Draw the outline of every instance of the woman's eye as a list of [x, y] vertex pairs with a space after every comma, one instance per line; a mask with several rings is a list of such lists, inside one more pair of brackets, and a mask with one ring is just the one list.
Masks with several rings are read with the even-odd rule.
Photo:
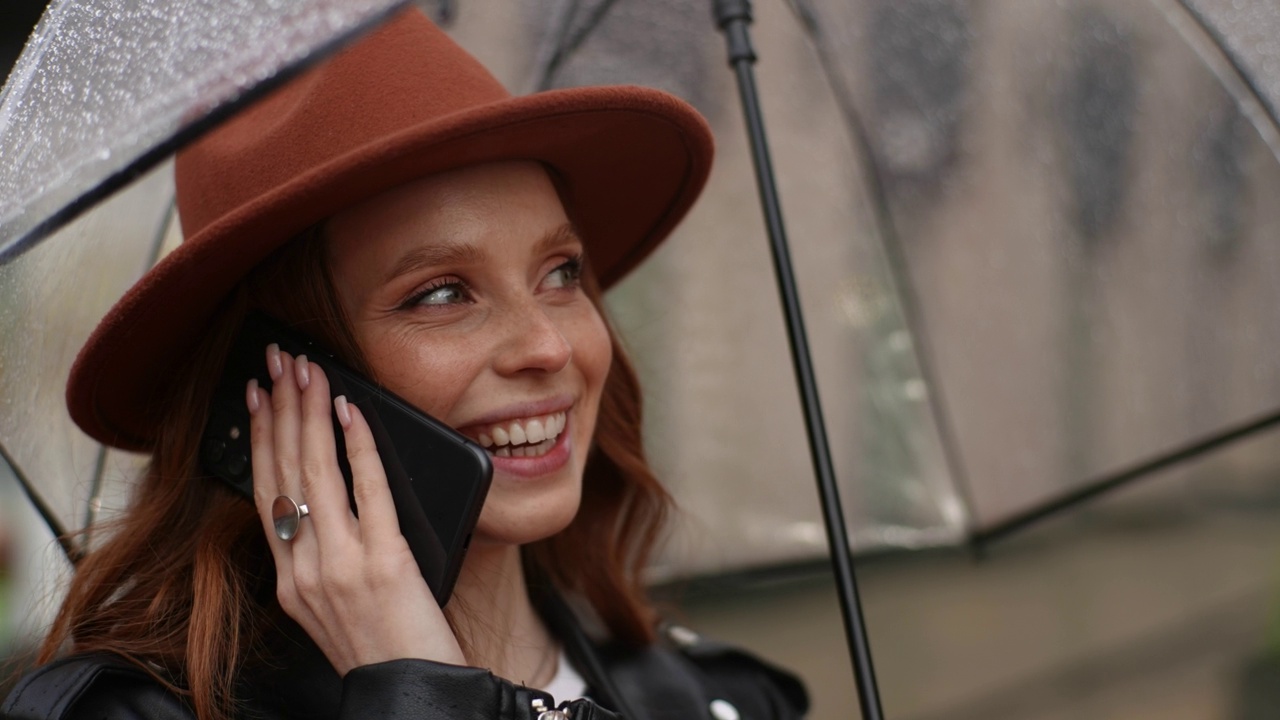
[[544, 286], [549, 289], [557, 289], [578, 286], [581, 273], [581, 259], [576, 257], [566, 261], [550, 272], [544, 282]]
[[462, 283], [455, 281], [447, 281], [440, 284], [427, 288], [412, 301], [414, 305], [428, 305], [432, 306], [456, 304], [469, 300], [467, 289]]

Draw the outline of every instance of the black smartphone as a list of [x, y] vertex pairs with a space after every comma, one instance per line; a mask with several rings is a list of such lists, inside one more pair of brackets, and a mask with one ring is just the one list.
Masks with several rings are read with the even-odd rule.
[[[246, 384], [253, 377], [269, 392], [272, 385], [266, 366], [265, 348], [273, 342], [292, 356], [306, 355], [309, 362], [320, 365], [329, 381], [333, 398], [342, 395], [359, 408], [371, 428], [396, 507], [400, 529], [416, 559], [423, 576], [442, 608], [447, 603], [491, 482], [492, 465], [486, 452], [471, 440], [345, 366], [315, 341], [260, 312], [249, 313], [230, 351], [224, 372], [216, 389], [201, 445], [200, 462], [206, 473], [219, 477], [252, 501], [252, 475], [248, 409], [245, 404]], [[352, 473], [346, 458], [344, 436], [335, 414], [333, 419], [339, 466], [344, 476], [353, 512]]]

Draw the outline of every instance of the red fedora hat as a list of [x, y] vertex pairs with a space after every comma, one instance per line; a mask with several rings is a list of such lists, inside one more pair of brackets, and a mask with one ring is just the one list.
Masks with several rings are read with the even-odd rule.
[[174, 365], [196, 345], [222, 300], [253, 267], [291, 238], [326, 217], [412, 179], [449, 169], [499, 160], [534, 160], [552, 168], [567, 208], [583, 236], [593, 268], [606, 288], [627, 273], [662, 241], [695, 201], [709, 173], [713, 147], [707, 122], [686, 103], [666, 93], [638, 87], [577, 88], [513, 97], [473, 58], [418, 12], [411, 10], [239, 114], [179, 154], [175, 167], [178, 204], [185, 241], [135, 284], [98, 325], [73, 365], [67, 391], [68, 407], [75, 422], [92, 437], [111, 446], [142, 451], [152, 447], [157, 419], [152, 405]]

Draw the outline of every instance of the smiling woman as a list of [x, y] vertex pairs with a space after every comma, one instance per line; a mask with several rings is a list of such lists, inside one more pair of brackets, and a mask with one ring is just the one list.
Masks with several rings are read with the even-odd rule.
[[[104, 443], [149, 452], [153, 460], [109, 538], [82, 561], [42, 652], [46, 665], [24, 679], [0, 710], [4, 718], [502, 718], [797, 717], [807, 709], [804, 690], [793, 677], [737, 650], [702, 642], [686, 629], [663, 634], [641, 576], [671, 502], [644, 459], [637, 379], [602, 312], [601, 292], [642, 260], [685, 214], [707, 177], [712, 145], [704, 122], [689, 106], [663, 93], [637, 88], [583, 88], [512, 99], [477, 63], [413, 11], [241, 114], [181, 154], [175, 168], [185, 242], [122, 298], [86, 344], [72, 372], [67, 401], [77, 424]], [[198, 456], [214, 390], [248, 311], [265, 312], [308, 335], [346, 364], [483, 447], [495, 471], [451, 599], [440, 608], [401, 532], [372, 418], [333, 390], [322, 365], [269, 344], [260, 350], [271, 391], [252, 379], [243, 390], [251, 427], [253, 504], [202, 471]], [[295, 514], [287, 534], [273, 524], [282, 508]]]
[[555, 189], [540, 164], [503, 162], [455, 170], [410, 183], [335, 216], [327, 226], [328, 256], [335, 288], [375, 378], [418, 407], [491, 449], [496, 474], [478, 524], [473, 554], [493, 544], [520, 545], [554, 535], [568, 525], [578, 510], [583, 474], [612, 353], [609, 334], [598, 309], [580, 285], [584, 245], [571, 228]]

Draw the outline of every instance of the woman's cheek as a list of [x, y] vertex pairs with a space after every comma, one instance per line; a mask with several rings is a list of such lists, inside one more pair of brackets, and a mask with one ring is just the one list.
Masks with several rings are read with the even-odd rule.
[[[582, 371], [590, 387], [598, 396], [608, 375], [612, 360], [612, 344], [603, 317], [591, 305], [591, 311], [583, 322], [581, 346], [582, 357]], [[575, 344], [575, 356], [579, 351], [578, 345]]]
[[478, 352], [475, 348], [458, 347], [459, 343], [421, 340], [414, 342], [399, 339], [393, 342], [380, 343], [375, 350], [367, 353], [369, 361], [381, 383], [428, 414], [446, 420], [477, 374], [474, 367]]

